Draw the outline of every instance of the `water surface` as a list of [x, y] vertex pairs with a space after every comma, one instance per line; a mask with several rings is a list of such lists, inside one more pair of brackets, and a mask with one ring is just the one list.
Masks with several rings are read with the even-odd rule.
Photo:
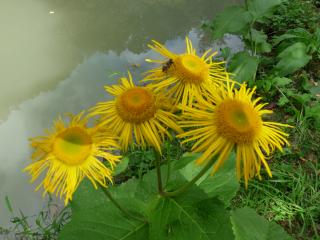
[[239, 1], [233, 0], [220, 1], [216, 0], [98, 0], [24, 0], [0, 0], [0, 27], [1, 31], [0, 44], [0, 186], [0, 225], [8, 225], [11, 216], [5, 207], [4, 198], [8, 196], [15, 210], [21, 209], [26, 215], [33, 215], [42, 207], [43, 201], [41, 194], [33, 191], [35, 185], [28, 185], [30, 177], [20, 171], [29, 163], [30, 150], [27, 138], [41, 134], [44, 129], [50, 127], [53, 119], [60, 113], [69, 112], [75, 113], [91, 106], [107, 97], [102, 85], [113, 83], [129, 69], [137, 76], [148, 68], [143, 59], [157, 55], [147, 49], [147, 45], [152, 38], [166, 44], [173, 51], [184, 52], [184, 35], [189, 35], [197, 47], [201, 37], [198, 30], [191, 30], [199, 27], [202, 21], [212, 17], [223, 8]]

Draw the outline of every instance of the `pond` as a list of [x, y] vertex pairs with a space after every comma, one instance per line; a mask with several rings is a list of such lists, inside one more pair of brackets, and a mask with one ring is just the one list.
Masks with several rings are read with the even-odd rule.
[[[0, 46], [0, 168], [0, 226], [8, 226], [11, 215], [6, 207], [5, 198], [9, 198], [13, 208], [17, 213], [19, 209], [27, 216], [36, 214], [47, 200], [41, 197], [41, 192], [34, 192], [36, 184], [29, 184], [30, 177], [21, 170], [30, 163], [30, 149], [28, 139], [33, 136], [41, 135], [45, 129], [51, 126], [53, 119], [66, 112], [76, 113], [91, 106], [107, 97], [102, 86], [114, 83], [130, 69], [137, 78], [148, 66], [143, 59], [156, 55], [146, 46], [153, 38], [163, 43], [175, 52], [184, 52], [184, 37], [189, 36], [196, 47], [201, 46], [201, 33], [200, 28], [202, 21], [213, 18], [213, 16], [227, 6], [241, 2], [236, 0], [134, 0], [70, 0], [66, 1], [62, 0], [0, 0], [0, 27], [1, 31]], [[228, 44], [235, 48], [241, 48], [241, 41], [227, 37], [222, 44]]]

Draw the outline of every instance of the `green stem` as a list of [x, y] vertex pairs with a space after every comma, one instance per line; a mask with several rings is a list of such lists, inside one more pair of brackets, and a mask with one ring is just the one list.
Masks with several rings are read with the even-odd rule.
[[155, 150], [154, 149], [155, 155], [155, 160], [156, 166], [157, 178], [158, 188], [158, 192], [161, 194], [163, 191], [162, 183], [161, 170], [161, 155]]
[[190, 181], [184, 185], [180, 188], [172, 192], [166, 192], [164, 191], [160, 192], [161, 195], [165, 197], [173, 197], [178, 195], [186, 191], [191, 187], [192, 187], [194, 183], [202, 177], [212, 166], [216, 159], [217, 158], [213, 157], [194, 178]]
[[[251, 23], [250, 21], [249, 30], [249, 36], [250, 40], [251, 52], [254, 57], [256, 54], [256, 47], [254, 41], [253, 43], [252, 30], [253, 26], [255, 22], [255, 19], [253, 19]], [[245, 5], [247, 12], [248, 10], [248, 0], [245, 0]]]
[[279, 91], [281, 95], [285, 97], [289, 102], [289, 103], [294, 111], [297, 117], [298, 115], [299, 117], [300, 112], [299, 111], [293, 104], [289, 99], [283, 92], [281, 89], [276, 86], [275, 86], [278, 91]]
[[169, 160], [171, 160], [170, 156], [167, 164], [167, 174], [165, 183], [165, 187], [167, 185], [170, 179], [171, 169], [171, 161]]
[[131, 218], [136, 220], [145, 222], [145, 220], [140, 218], [133, 215], [119, 204], [116, 199], [113, 198], [113, 197], [108, 190], [104, 187], [100, 185], [100, 186], [104, 193], [115, 206], [124, 214]]

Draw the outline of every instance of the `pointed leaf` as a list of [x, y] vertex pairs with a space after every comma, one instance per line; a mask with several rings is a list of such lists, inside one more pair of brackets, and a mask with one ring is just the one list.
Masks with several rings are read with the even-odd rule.
[[249, 12], [253, 15], [254, 19], [260, 19], [264, 17], [274, 10], [276, 7], [282, 3], [282, 0], [248, 0], [248, 8]]
[[123, 157], [121, 160], [116, 166], [114, 173], [114, 175], [117, 175], [123, 172], [127, 169], [129, 161], [129, 158], [127, 157]]
[[250, 56], [247, 52], [240, 52], [236, 54], [235, 54], [230, 61], [229, 68], [228, 66], [229, 71], [230, 71], [235, 74], [235, 80], [239, 81], [240, 83], [245, 82], [249, 82], [253, 80], [255, 75], [256, 74], [259, 62], [258, 58], [254, 56]]
[[296, 71], [297, 70], [303, 67], [310, 61], [312, 57], [307, 54], [307, 47], [304, 43], [300, 42], [298, 42], [291, 45], [285, 49], [278, 55], [279, 61], [275, 67], [276, 70], [283, 76], [285, 76]]
[[251, 20], [251, 17], [249, 13], [243, 7], [237, 6], [233, 6], [227, 8], [219, 14], [216, 17], [213, 22], [212, 29], [213, 27], [213, 37], [214, 39], [221, 38], [226, 33], [233, 33], [237, 34], [244, 33], [248, 30], [248, 24]]
[[280, 240], [278, 239], [285, 240], [290, 240], [292, 239], [284, 230], [281, 226], [273, 222], [268, 222], [267, 220], [260, 216], [252, 209], [246, 207], [241, 209], [238, 209], [232, 212], [231, 216], [231, 220], [236, 240]]

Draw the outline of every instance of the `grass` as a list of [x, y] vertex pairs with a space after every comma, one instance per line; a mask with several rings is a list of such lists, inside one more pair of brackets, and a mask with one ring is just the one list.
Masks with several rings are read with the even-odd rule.
[[10, 219], [11, 225], [9, 228], [4, 228], [0, 226], [0, 239], [7, 240], [15, 239], [28, 240], [49, 240], [56, 239], [63, 226], [70, 220], [71, 216], [71, 212], [69, 207], [63, 208], [54, 202], [50, 195], [45, 207], [35, 216], [25, 216], [21, 210], [18, 210], [19, 214], [17, 215], [12, 207], [8, 197], [5, 198], [7, 207], [11, 214], [12, 214], [12, 218]]
[[318, 163], [308, 162], [302, 163], [298, 161], [294, 162], [292, 160], [286, 161], [282, 159], [274, 159], [270, 164], [273, 173], [273, 177], [269, 179], [267, 177], [262, 181], [255, 180], [250, 182], [248, 191], [242, 188], [233, 200], [233, 208], [248, 206], [256, 209], [258, 213], [263, 215], [269, 220], [274, 220], [280, 224], [292, 235], [297, 239], [318, 239], [319, 235], [320, 225], [318, 219], [320, 219], [320, 208], [319, 210], [320, 197], [319, 186], [320, 188], [319, 175], [319, 168]]

